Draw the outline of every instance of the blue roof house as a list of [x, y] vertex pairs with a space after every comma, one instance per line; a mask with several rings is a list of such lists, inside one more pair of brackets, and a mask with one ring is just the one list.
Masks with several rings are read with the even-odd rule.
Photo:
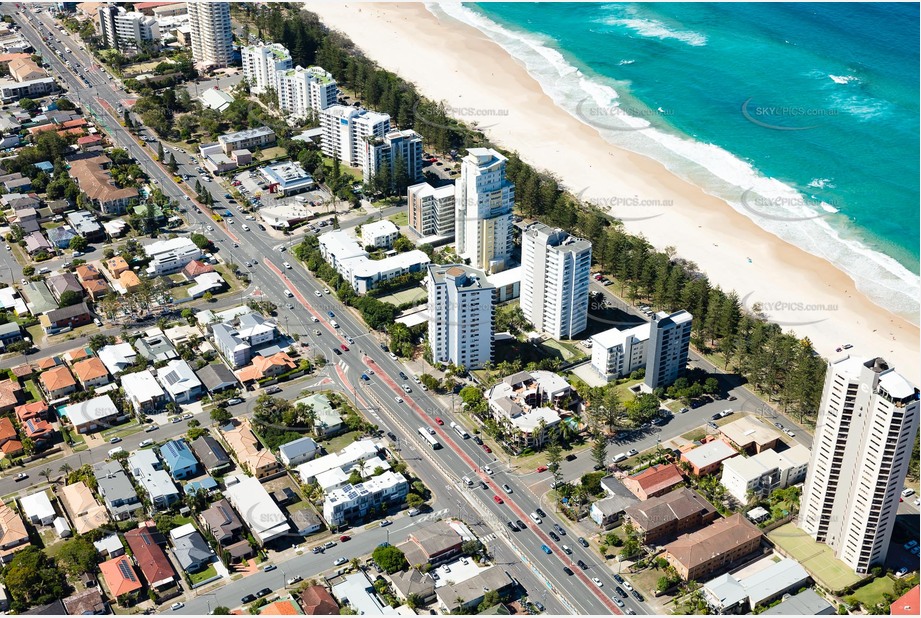
[[196, 475], [199, 471], [199, 463], [184, 439], [178, 439], [165, 443], [160, 449], [160, 453], [169, 468], [171, 476], [176, 480], [185, 479]]

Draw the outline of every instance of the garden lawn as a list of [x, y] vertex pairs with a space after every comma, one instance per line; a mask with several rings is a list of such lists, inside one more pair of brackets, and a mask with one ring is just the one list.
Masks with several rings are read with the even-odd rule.
[[210, 564], [207, 568], [196, 573], [192, 573], [188, 574], [191, 582], [194, 585], [216, 576], [217, 576], [217, 571], [214, 565]]
[[856, 590], [853, 594], [861, 603], [864, 608], [871, 607], [877, 604], [886, 602], [882, 594], [889, 594], [891, 598], [895, 598], [894, 591], [895, 582], [888, 576], [883, 576], [877, 578], [868, 584]]
[[358, 431], [350, 431], [335, 437], [327, 441], [320, 442], [328, 453], [332, 453], [337, 452], [349, 444], [357, 440], [362, 433]]

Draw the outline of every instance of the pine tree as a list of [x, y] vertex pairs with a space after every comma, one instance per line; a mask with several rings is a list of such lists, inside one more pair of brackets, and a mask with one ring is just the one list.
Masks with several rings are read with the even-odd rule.
[[158, 161], [163, 162], [164, 160], [164, 151], [163, 147], [162, 142], [158, 142], [157, 151], [157, 153]]

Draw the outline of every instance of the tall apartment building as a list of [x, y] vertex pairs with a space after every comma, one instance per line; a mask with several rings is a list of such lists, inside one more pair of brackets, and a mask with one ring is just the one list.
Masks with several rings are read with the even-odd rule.
[[338, 84], [329, 72], [320, 67], [314, 66], [304, 68], [299, 66], [278, 73], [278, 93], [279, 107], [293, 116], [300, 118], [310, 117], [331, 106], [336, 104], [338, 97]]
[[108, 48], [121, 49], [137, 48], [144, 43], [160, 40], [159, 26], [155, 18], [136, 12], [127, 12], [123, 7], [112, 5], [102, 5], [97, 10], [98, 24], [104, 46]]
[[594, 369], [608, 381], [626, 376], [637, 370], [646, 366], [647, 350], [650, 333], [650, 323], [644, 323], [628, 329], [613, 328], [597, 334], [592, 337], [592, 358], [591, 363]]
[[587, 323], [592, 245], [590, 241], [573, 237], [559, 229], [555, 229], [538, 222], [528, 227], [522, 235], [522, 262], [521, 307], [526, 317], [537, 330], [555, 338], [570, 338], [586, 329]]
[[230, 65], [232, 60], [232, 34], [229, 2], [187, 2], [191, 33], [191, 43], [194, 62], [207, 66], [218, 68]]
[[686, 369], [692, 324], [692, 315], [683, 309], [670, 315], [660, 312], [653, 316], [650, 328], [644, 384], [650, 390], [671, 385]]
[[423, 145], [421, 135], [410, 129], [398, 131], [390, 131], [381, 138], [373, 137], [365, 140], [365, 155], [363, 165], [363, 182], [370, 182], [371, 178], [381, 173], [386, 166], [391, 179], [391, 186], [395, 184], [398, 167], [396, 161], [401, 158], [406, 178], [409, 184], [415, 184], [423, 181]]
[[289, 51], [282, 44], [270, 44], [272, 45], [247, 46], [242, 49], [242, 65], [244, 77], [250, 84], [252, 93], [262, 93], [270, 88], [279, 91], [279, 73], [291, 69], [292, 63]]
[[469, 261], [473, 267], [493, 272], [502, 270], [513, 249], [512, 230], [512, 210], [514, 198], [514, 185], [505, 176], [507, 158], [492, 149], [482, 148], [470, 148], [461, 163], [461, 174], [456, 183], [456, 206], [455, 229], [456, 246], [458, 254]]
[[848, 357], [829, 364], [814, 440], [812, 454], [801, 502], [799, 526], [816, 540], [832, 547], [837, 557], [859, 573], [867, 573], [871, 566], [885, 562], [919, 421], [919, 391], [881, 358], [861, 359]]
[[333, 105], [319, 112], [320, 124], [323, 131], [321, 138], [321, 150], [326, 156], [339, 159], [341, 162], [356, 168], [362, 167], [365, 159], [365, 140], [372, 137], [383, 138], [390, 130], [390, 115], [342, 105]]
[[453, 237], [455, 232], [455, 185], [451, 184], [436, 188], [424, 182], [407, 187], [408, 217], [408, 224], [420, 237], [439, 236], [449, 238]]
[[427, 282], [429, 322], [428, 339], [434, 362], [451, 363], [471, 369], [478, 369], [491, 360], [494, 330], [494, 286], [487, 282], [485, 272], [462, 265], [429, 265]]

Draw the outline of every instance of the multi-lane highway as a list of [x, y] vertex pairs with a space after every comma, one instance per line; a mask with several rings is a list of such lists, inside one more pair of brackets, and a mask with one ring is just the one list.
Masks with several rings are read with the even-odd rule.
[[[249, 233], [233, 226], [218, 226], [183, 197], [187, 195], [153, 159], [149, 148], [141, 147], [110, 112], [119, 108], [128, 95], [119, 88], [71, 38], [54, 32], [72, 52], [65, 55], [72, 65], [72, 71], [41, 41], [38, 28], [46, 36], [55, 23], [47, 14], [33, 15], [34, 22], [19, 18], [24, 34], [43, 55], [77, 101], [106, 128], [113, 142], [134, 157], [166, 195], [189, 206], [192, 221], [208, 231], [226, 262], [253, 262], [252, 279], [266, 297], [284, 306], [284, 289], [292, 290], [297, 301], [294, 310], [280, 309], [279, 322], [287, 331], [300, 333], [316, 355], [318, 350], [331, 361], [330, 370], [372, 422], [400, 436], [400, 449], [418, 474], [443, 501], [452, 495], [456, 508], [491, 527], [499, 542], [489, 543], [494, 555], [506, 554], [510, 572], [527, 588], [532, 599], [542, 598], [538, 581], [554, 593], [545, 597], [549, 613], [606, 614], [619, 611], [609, 597], [615, 588], [611, 573], [592, 553], [578, 545], [571, 533], [554, 543], [547, 533], [553, 523], [563, 523], [553, 513], [538, 527], [527, 516], [539, 506], [539, 497], [531, 494], [501, 462], [492, 461], [493, 477], [481, 470], [487, 461], [480, 447], [436, 425], [433, 416], [441, 416], [447, 423], [454, 419], [436, 398], [415, 388], [411, 394], [403, 393], [399, 372], [405, 369], [379, 348], [377, 338], [352, 313], [328, 293], [317, 299], [313, 292], [326, 288], [299, 265], [287, 271], [282, 265], [283, 257], [275, 248], [282, 242], [254, 228]], [[432, 452], [416, 434], [419, 426], [433, 427], [445, 448]], [[210, 187], [217, 208], [237, 211], [223, 198], [224, 188]], [[459, 480], [465, 475], [482, 480], [489, 489], [468, 488]], [[349, 350], [338, 357], [331, 351], [343, 343], [343, 333], [355, 339]], [[526, 530], [512, 534], [504, 523], [520, 519], [529, 524]], [[177, 161], [194, 177], [192, 159], [174, 151]], [[562, 570], [580, 560], [586, 563], [587, 571], [574, 567], [571, 577]], [[639, 613], [650, 613], [643, 605], [627, 599], [628, 607]], [[376, 373], [366, 385], [359, 377], [370, 368]], [[340, 328], [333, 328], [328, 313], [332, 312]], [[563, 553], [562, 544], [570, 546], [573, 555]], [[509, 495], [500, 487], [505, 483], [513, 489]], [[76, 76], [82, 75], [89, 81], [89, 88]], [[545, 553], [540, 545], [546, 545], [552, 553]], [[194, 604], [182, 610], [193, 612]], [[591, 582], [596, 577], [603, 587]], [[501, 496], [502, 505], [492, 497]], [[237, 588], [236, 582], [224, 588]]]

